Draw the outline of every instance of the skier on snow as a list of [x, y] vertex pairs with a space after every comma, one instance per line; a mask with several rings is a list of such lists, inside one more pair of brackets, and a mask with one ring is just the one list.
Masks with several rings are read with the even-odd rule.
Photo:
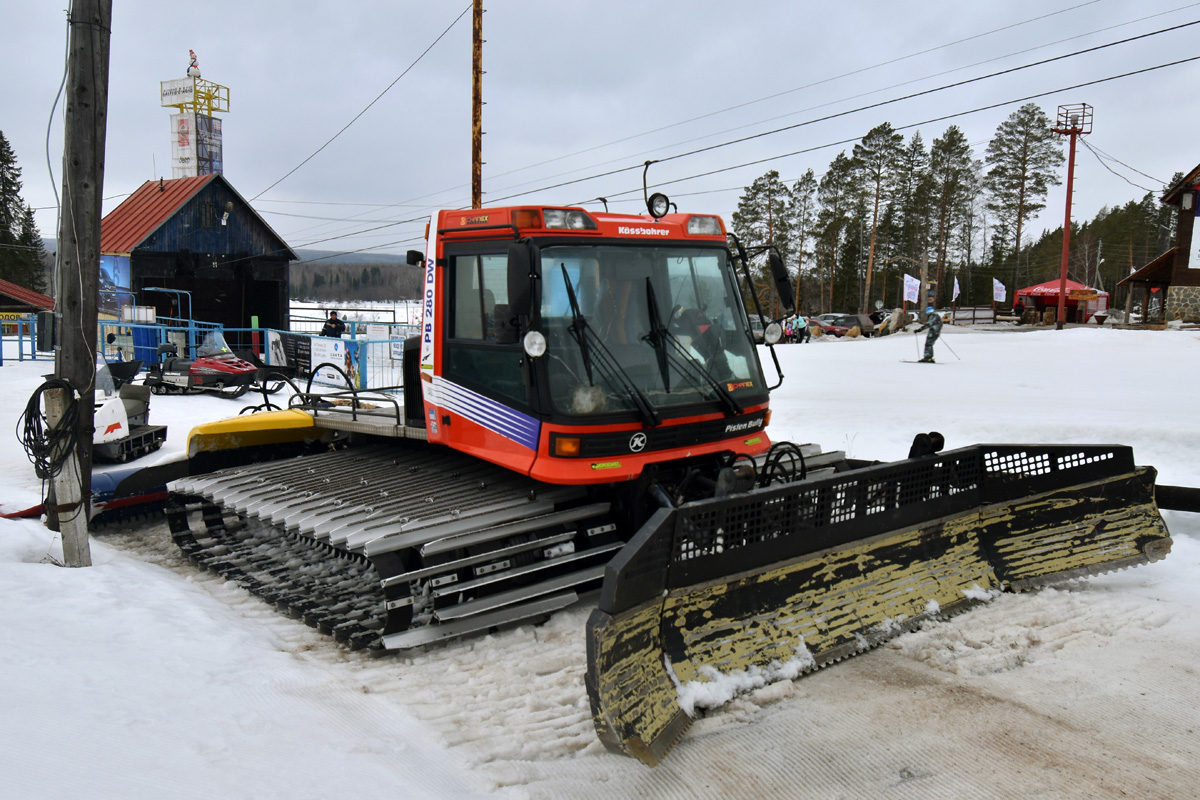
[[919, 360], [919, 363], [934, 363], [933, 350], [934, 344], [940, 335], [943, 323], [941, 316], [935, 312], [934, 308], [931, 306], [926, 308], [927, 320], [925, 324], [914, 330], [914, 335], [918, 334], [922, 331], [928, 329], [923, 358]]

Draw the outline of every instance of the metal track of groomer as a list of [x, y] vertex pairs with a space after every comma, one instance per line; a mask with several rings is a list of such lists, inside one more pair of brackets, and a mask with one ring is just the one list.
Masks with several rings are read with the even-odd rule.
[[[285, 610], [356, 647], [402, 649], [550, 613], [576, 601], [578, 591], [598, 588], [605, 563], [620, 546], [605, 503], [588, 503], [583, 489], [541, 484], [494, 465], [445, 452], [378, 446], [327, 453], [221, 471], [174, 483], [166, 514], [177, 545], [195, 562], [234, 581]], [[544, 577], [545, 568], [553, 567], [554, 577]]]

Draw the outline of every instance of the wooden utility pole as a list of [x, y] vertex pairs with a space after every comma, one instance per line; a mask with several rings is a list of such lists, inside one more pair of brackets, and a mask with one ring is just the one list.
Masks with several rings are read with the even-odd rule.
[[[87, 566], [91, 564], [87, 533], [88, 512], [90, 501], [94, 412], [99, 260], [112, 0], [74, 0], [71, 8], [65, 116], [61, 228], [58, 232], [59, 263], [56, 307], [59, 335], [55, 375], [70, 382], [78, 393], [78, 422], [76, 432], [76, 464], [60, 473], [54, 496], [68, 502], [58, 508], [66, 565]], [[78, 489], [65, 485], [67, 481], [78, 483]]]
[[472, 116], [472, 208], [482, 208], [482, 181], [481, 177], [482, 157], [482, 32], [483, 0], [473, 0], [473, 59], [472, 82], [473, 97]]

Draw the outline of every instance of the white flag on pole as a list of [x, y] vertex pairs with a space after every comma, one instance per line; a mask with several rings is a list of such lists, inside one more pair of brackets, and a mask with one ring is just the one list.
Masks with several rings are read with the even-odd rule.
[[952, 301], [956, 300], [960, 293], [960, 289], [958, 281], [956, 275], [954, 279], [952, 297]]
[[993, 278], [993, 296], [995, 301], [1002, 302], [1006, 300], [1006, 286], [997, 279]]
[[910, 275], [904, 274], [904, 300], [911, 302], [918, 302], [920, 291], [920, 280]]

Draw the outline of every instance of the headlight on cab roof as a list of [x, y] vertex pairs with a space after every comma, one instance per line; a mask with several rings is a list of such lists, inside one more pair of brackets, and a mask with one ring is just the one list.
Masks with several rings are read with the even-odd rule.
[[711, 235], [718, 236], [723, 235], [723, 229], [719, 218], [714, 216], [693, 216], [688, 218], [687, 225], [687, 233], [690, 235]]
[[597, 223], [588, 215], [579, 209], [544, 209], [543, 213], [545, 228], [550, 229], [593, 230], [597, 229]]

